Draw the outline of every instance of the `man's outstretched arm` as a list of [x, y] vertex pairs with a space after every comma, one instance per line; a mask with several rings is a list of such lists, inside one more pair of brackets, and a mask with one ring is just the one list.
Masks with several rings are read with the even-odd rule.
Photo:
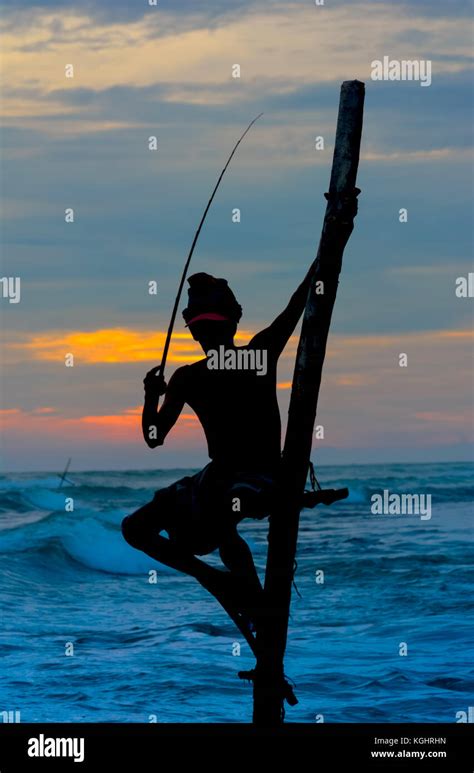
[[[303, 281], [292, 295], [287, 306], [269, 327], [256, 334], [250, 343], [253, 348], [271, 349], [278, 356], [283, 350], [288, 340], [292, 334], [304, 310], [313, 273], [318, 261], [317, 257], [310, 267]], [[345, 246], [353, 229], [353, 220], [357, 212], [357, 196], [360, 191], [356, 188], [353, 193], [347, 197], [345, 204], [336, 216], [326, 221], [321, 243], [319, 258], [322, 262], [327, 262], [331, 265], [338, 265], [342, 257]], [[324, 195], [328, 198], [328, 194]]]
[[[167, 386], [162, 376], [157, 376], [160, 365], [149, 371], [144, 379], [145, 397], [142, 415], [142, 430], [145, 441], [151, 449], [162, 445], [166, 436], [176, 422], [184, 405], [184, 399], [178, 386], [180, 379], [176, 370]], [[159, 397], [165, 393], [165, 397], [162, 407], [158, 410]]]
[[256, 334], [251, 341], [249, 345], [253, 348], [257, 348], [270, 350], [278, 355], [282, 352], [288, 340], [292, 334], [305, 307], [307, 297], [310, 285], [314, 263], [310, 268], [306, 276], [303, 281], [292, 295], [287, 306], [268, 327]]

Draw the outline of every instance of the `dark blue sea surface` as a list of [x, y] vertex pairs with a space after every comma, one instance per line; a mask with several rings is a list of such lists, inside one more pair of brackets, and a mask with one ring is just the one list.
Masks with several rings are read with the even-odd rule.
[[[251, 687], [237, 678], [237, 671], [251, 669], [255, 662], [244, 641], [218, 605], [195, 581], [162, 566], [124, 543], [120, 530], [121, 519], [151, 498], [155, 490], [190, 472], [183, 470], [70, 473], [74, 483], [57, 490], [58, 478], [44, 474], [13, 474], [0, 477], [1, 626], [0, 649], [2, 668], [0, 711], [21, 711], [21, 722], [250, 722], [252, 699]], [[299, 705], [287, 709], [287, 722], [456, 722], [456, 714], [474, 704], [474, 665], [473, 466], [465, 463], [322, 467], [319, 471], [320, 484], [331, 487], [349, 486], [350, 499], [302, 513], [295, 581], [302, 598], [294, 592], [285, 672], [294, 682]], [[376, 515], [371, 513], [371, 496], [386, 489], [393, 493], [432, 494], [431, 519], [413, 515]], [[260, 572], [265, 565], [267, 522], [245, 521], [240, 532], [250, 543]], [[64, 497], [74, 497], [74, 512], [64, 511]], [[218, 565], [216, 554], [208, 559]]]

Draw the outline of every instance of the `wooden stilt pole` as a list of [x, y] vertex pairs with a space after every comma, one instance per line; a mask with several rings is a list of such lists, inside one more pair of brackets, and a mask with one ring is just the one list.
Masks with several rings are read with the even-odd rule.
[[[342, 83], [334, 153], [327, 208], [311, 286], [308, 295], [294, 372], [287, 430], [282, 460], [281, 478], [282, 490], [278, 508], [270, 518], [269, 543], [265, 585], [265, 593], [267, 597], [266, 617], [257, 630], [258, 653], [254, 681], [254, 724], [277, 727], [283, 722], [284, 680], [284, 660], [299, 521], [300, 504], [307, 477], [318, 396], [332, 312], [335, 300], [344, 247], [353, 226], [352, 218], [347, 219], [344, 206], [355, 187], [358, 166], [364, 102], [364, 84], [356, 80]], [[324, 282], [324, 294], [316, 294], [316, 282]]]

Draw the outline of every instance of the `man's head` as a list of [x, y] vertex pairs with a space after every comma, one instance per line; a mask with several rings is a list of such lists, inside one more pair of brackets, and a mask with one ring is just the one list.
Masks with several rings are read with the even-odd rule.
[[237, 326], [242, 314], [242, 309], [228, 285], [227, 280], [214, 277], [205, 273], [199, 273], [189, 277], [188, 306], [183, 311], [183, 316], [195, 340], [199, 341], [205, 351], [216, 348], [220, 345], [232, 345]]

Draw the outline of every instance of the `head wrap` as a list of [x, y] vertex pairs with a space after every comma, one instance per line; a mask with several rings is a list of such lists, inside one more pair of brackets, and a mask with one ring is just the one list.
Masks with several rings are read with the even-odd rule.
[[220, 278], [216, 278], [206, 273], [202, 272], [189, 277], [188, 306], [181, 312], [187, 324], [203, 319], [220, 320], [229, 320], [238, 323], [242, 315], [242, 309], [228, 285], [227, 280]]

